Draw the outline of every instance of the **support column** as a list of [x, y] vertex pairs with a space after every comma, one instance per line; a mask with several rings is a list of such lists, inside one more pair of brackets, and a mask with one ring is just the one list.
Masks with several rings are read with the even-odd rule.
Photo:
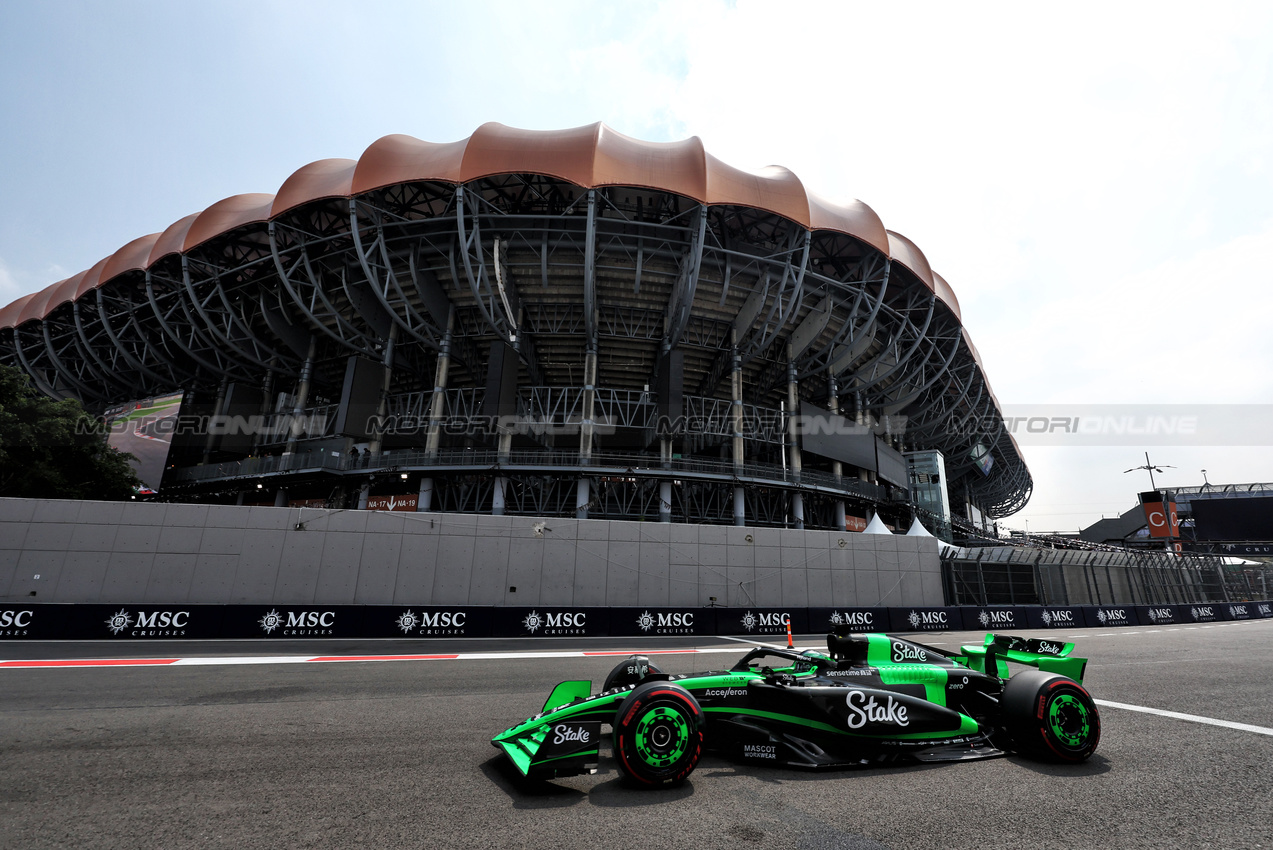
[[[273, 368], [267, 371], [264, 381], [262, 402], [259, 412], [260, 421], [263, 423], [263, 427], [257, 431], [254, 437], [252, 455], [258, 454], [260, 444], [262, 439], [273, 424], [271, 417], [274, 411], [273, 389], [275, 378], [275, 372]], [[271, 362], [272, 367], [274, 362], [273, 358]]]
[[370, 484], [365, 482], [360, 485], [358, 498], [357, 509], [360, 510], [366, 510], [368, 505]]
[[447, 326], [439, 352], [435, 372], [435, 384], [430, 403], [428, 431], [426, 438], [426, 455], [431, 460], [436, 459], [440, 441], [440, 434], [444, 410], [445, 392], [448, 379], [455, 311], [452, 306], [448, 313]]
[[[866, 416], [864, 411], [860, 392], [854, 392], [855, 412], [855, 424], [862, 428], [866, 428]], [[859, 469], [859, 481], [870, 483], [870, 474], [868, 470], [863, 469]]]
[[293, 410], [293, 420], [289, 425], [290, 434], [284, 454], [294, 453], [309, 392], [317, 346], [317, 338], [311, 335], [309, 343], [308, 352], [299, 379]]
[[373, 457], [381, 454], [383, 437], [383, 425], [387, 412], [387, 402], [392, 386], [394, 358], [394, 349], [399, 333], [399, 327], [395, 322], [390, 329], [389, 334], [384, 346], [383, 365], [383, 376], [381, 392], [377, 409], [376, 430], [368, 446], [368, 454]]
[[[743, 410], [742, 387], [743, 383], [741, 358], [737, 345], [737, 331], [733, 330], [732, 337], [731, 395], [732, 403], [733, 433], [733, 463], [736, 476], [742, 473], [744, 462]], [[745, 499], [743, 486], [734, 486], [734, 504], [733, 517], [735, 526], [745, 526]]]
[[503, 516], [505, 513], [505, 491], [506, 479], [501, 476], [497, 476], [494, 480], [492, 499], [492, 516]]
[[[833, 371], [828, 371], [828, 392], [829, 396], [828, 407], [833, 415], [839, 415], [838, 385]], [[837, 531], [847, 531], [846, 520], [846, 511], [844, 499], [837, 499], [835, 503], [835, 523]], [[843, 463], [838, 460], [832, 460], [831, 469], [838, 485], [842, 484], [843, 476]]]
[[[497, 466], [501, 467], [509, 461], [513, 434], [512, 429], [501, 423], [498, 427]], [[501, 516], [505, 514], [505, 499], [507, 483], [507, 478], [501, 475], [497, 475], [494, 481], [492, 500], [492, 515]]]
[[[215, 402], [212, 422], [219, 422], [224, 412], [224, 405], [229, 381], [227, 377], [222, 379], [218, 388]], [[202, 462], [206, 464], [210, 462], [211, 454], [216, 441], [216, 432], [210, 427], [206, 440]]]
[[[801, 479], [802, 461], [799, 445], [799, 389], [793, 357], [793, 348], [789, 342], [787, 346], [788, 412], [787, 433], [789, 460], [794, 482], [799, 484]], [[791, 499], [791, 507], [795, 529], [804, 529], [804, 516], [803, 493], [793, 491]]]
[[425, 477], [421, 479], [418, 493], [417, 512], [427, 512], [431, 510], [431, 503], [434, 487], [434, 479]]
[[281, 488], [276, 492], [274, 506], [277, 507], [287, 507], [288, 503], [288, 493], [286, 489]]
[[[586, 351], [584, 375], [585, 381], [582, 400], [582, 419], [581, 423], [579, 460], [582, 467], [590, 466], [593, 450], [595, 391], [597, 368], [597, 351], [595, 342], [590, 342]], [[589, 489], [589, 480], [585, 477], [581, 477], [578, 486], [576, 519], [588, 519]]]
[[[659, 522], [670, 523], [672, 519], [671, 501], [672, 495], [672, 480], [665, 479], [660, 482], [659, 489]], [[661, 465], [666, 475], [671, 472], [672, 441], [668, 438], [663, 438], [660, 442]]]

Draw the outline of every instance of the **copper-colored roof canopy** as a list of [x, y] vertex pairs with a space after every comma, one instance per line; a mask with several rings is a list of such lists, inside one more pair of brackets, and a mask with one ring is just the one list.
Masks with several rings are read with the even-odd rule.
[[20, 297], [0, 310], [0, 328], [14, 327], [21, 323], [19, 318], [28, 304], [41, 293], [37, 292]]
[[889, 252], [894, 262], [898, 262], [908, 269], [931, 291], [936, 292], [934, 275], [924, 254], [915, 244], [905, 237], [892, 231], [888, 231], [889, 247]]
[[675, 142], [648, 142], [625, 136], [600, 123], [561, 131], [530, 131], [487, 122], [464, 141], [435, 144], [399, 134], [377, 139], [358, 160], [324, 159], [301, 167], [284, 182], [277, 194], [234, 195], [173, 223], [165, 231], [132, 241], [77, 279], [75, 288], [54, 286], [0, 309], [0, 328], [46, 317], [49, 311], [124, 272], [147, 269], [166, 256], [187, 251], [242, 226], [269, 220], [306, 203], [329, 198], [349, 198], [390, 185], [413, 181], [463, 183], [499, 174], [516, 173], [540, 174], [565, 180], [583, 188], [630, 186], [674, 193], [708, 205], [735, 205], [766, 211], [789, 219], [809, 229], [847, 234], [879, 250], [914, 273], [959, 317], [959, 306], [949, 286], [933, 273], [921, 250], [908, 239], [885, 229], [875, 212], [860, 200], [838, 205], [809, 192], [794, 173], [774, 165], [753, 173], [725, 164], [705, 151], [698, 137]]
[[139, 270], [143, 271], [149, 266], [151, 251], [162, 234], [154, 233], [139, 238], [132, 241], [117, 251], [109, 258], [101, 274], [101, 278], [104, 282], [128, 271]]

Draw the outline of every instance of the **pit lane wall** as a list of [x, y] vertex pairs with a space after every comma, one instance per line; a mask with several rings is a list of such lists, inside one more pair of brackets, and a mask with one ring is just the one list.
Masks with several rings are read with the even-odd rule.
[[931, 538], [676, 524], [428, 513], [150, 503], [0, 499], [0, 605], [99, 604], [118, 610], [194, 610], [191, 606], [270, 606], [262, 613], [244, 614], [253, 623], [269, 610], [328, 611], [338, 606], [395, 606], [394, 618], [411, 607], [489, 606], [509, 609], [573, 611], [616, 607], [699, 609], [713, 605], [741, 609], [804, 610], [817, 605], [849, 607], [939, 606], [945, 603], [936, 541]]

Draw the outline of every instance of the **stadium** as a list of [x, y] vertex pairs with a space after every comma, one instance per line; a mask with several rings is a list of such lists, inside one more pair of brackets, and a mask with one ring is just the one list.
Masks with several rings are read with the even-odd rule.
[[[918, 516], [942, 537], [965, 537], [1022, 508], [1031, 495], [1031, 475], [1009, 433], [952, 289], [914, 243], [890, 230], [865, 203], [828, 203], [783, 167], [744, 172], [707, 154], [698, 138], [658, 144], [626, 137], [601, 124], [548, 133], [485, 124], [465, 140], [440, 145], [397, 134], [377, 140], [357, 159], [328, 159], [302, 166], [273, 194], [238, 194], [127, 244], [89, 269], [0, 308], [0, 362], [21, 369], [47, 396], [79, 399], [92, 413], [123, 416], [130, 445], [160, 447], [158, 499], [171, 502], [353, 508], [859, 531], [872, 514], [901, 529]], [[152, 398], [179, 396], [146, 416]]]

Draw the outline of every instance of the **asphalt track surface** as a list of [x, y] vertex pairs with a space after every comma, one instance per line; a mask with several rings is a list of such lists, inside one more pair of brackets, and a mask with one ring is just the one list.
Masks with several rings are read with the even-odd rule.
[[[741, 766], [707, 755], [683, 788], [644, 792], [622, 783], [605, 750], [598, 774], [539, 783], [521, 783], [488, 741], [491, 735], [538, 711], [554, 683], [573, 678], [602, 679], [617, 660], [608, 656], [284, 663], [263, 656], [384, 655], [487, 651], [644, 650], [671, 673], [727, 667], [744, 652], [655, 655], [659, 649], [730, 646], [724, 639], [493, 641], [0, 643], [0, 659], [249, 657], [263, 663], [72, 668], [0, 668], [0, 848], [84, 847], [180, 847], [661, 848], [1068, 848], [1273, 847], [1273, 620], [1205, 626], [1079, 631], [1076, 654], [1090, 657], [1086, 682], [1096, 699], [1245, 724], [1241, 730], [1103, 705], [1101, 747], [1091, 760], [1079, 766], [1044, 764], [1013, 757], [966, 763], [819, 773]], [[973, 633], [939, 633], [916, 638], [947, 648], [982, 637]], [[808, 635], [797, 646], [817, 646]]]

